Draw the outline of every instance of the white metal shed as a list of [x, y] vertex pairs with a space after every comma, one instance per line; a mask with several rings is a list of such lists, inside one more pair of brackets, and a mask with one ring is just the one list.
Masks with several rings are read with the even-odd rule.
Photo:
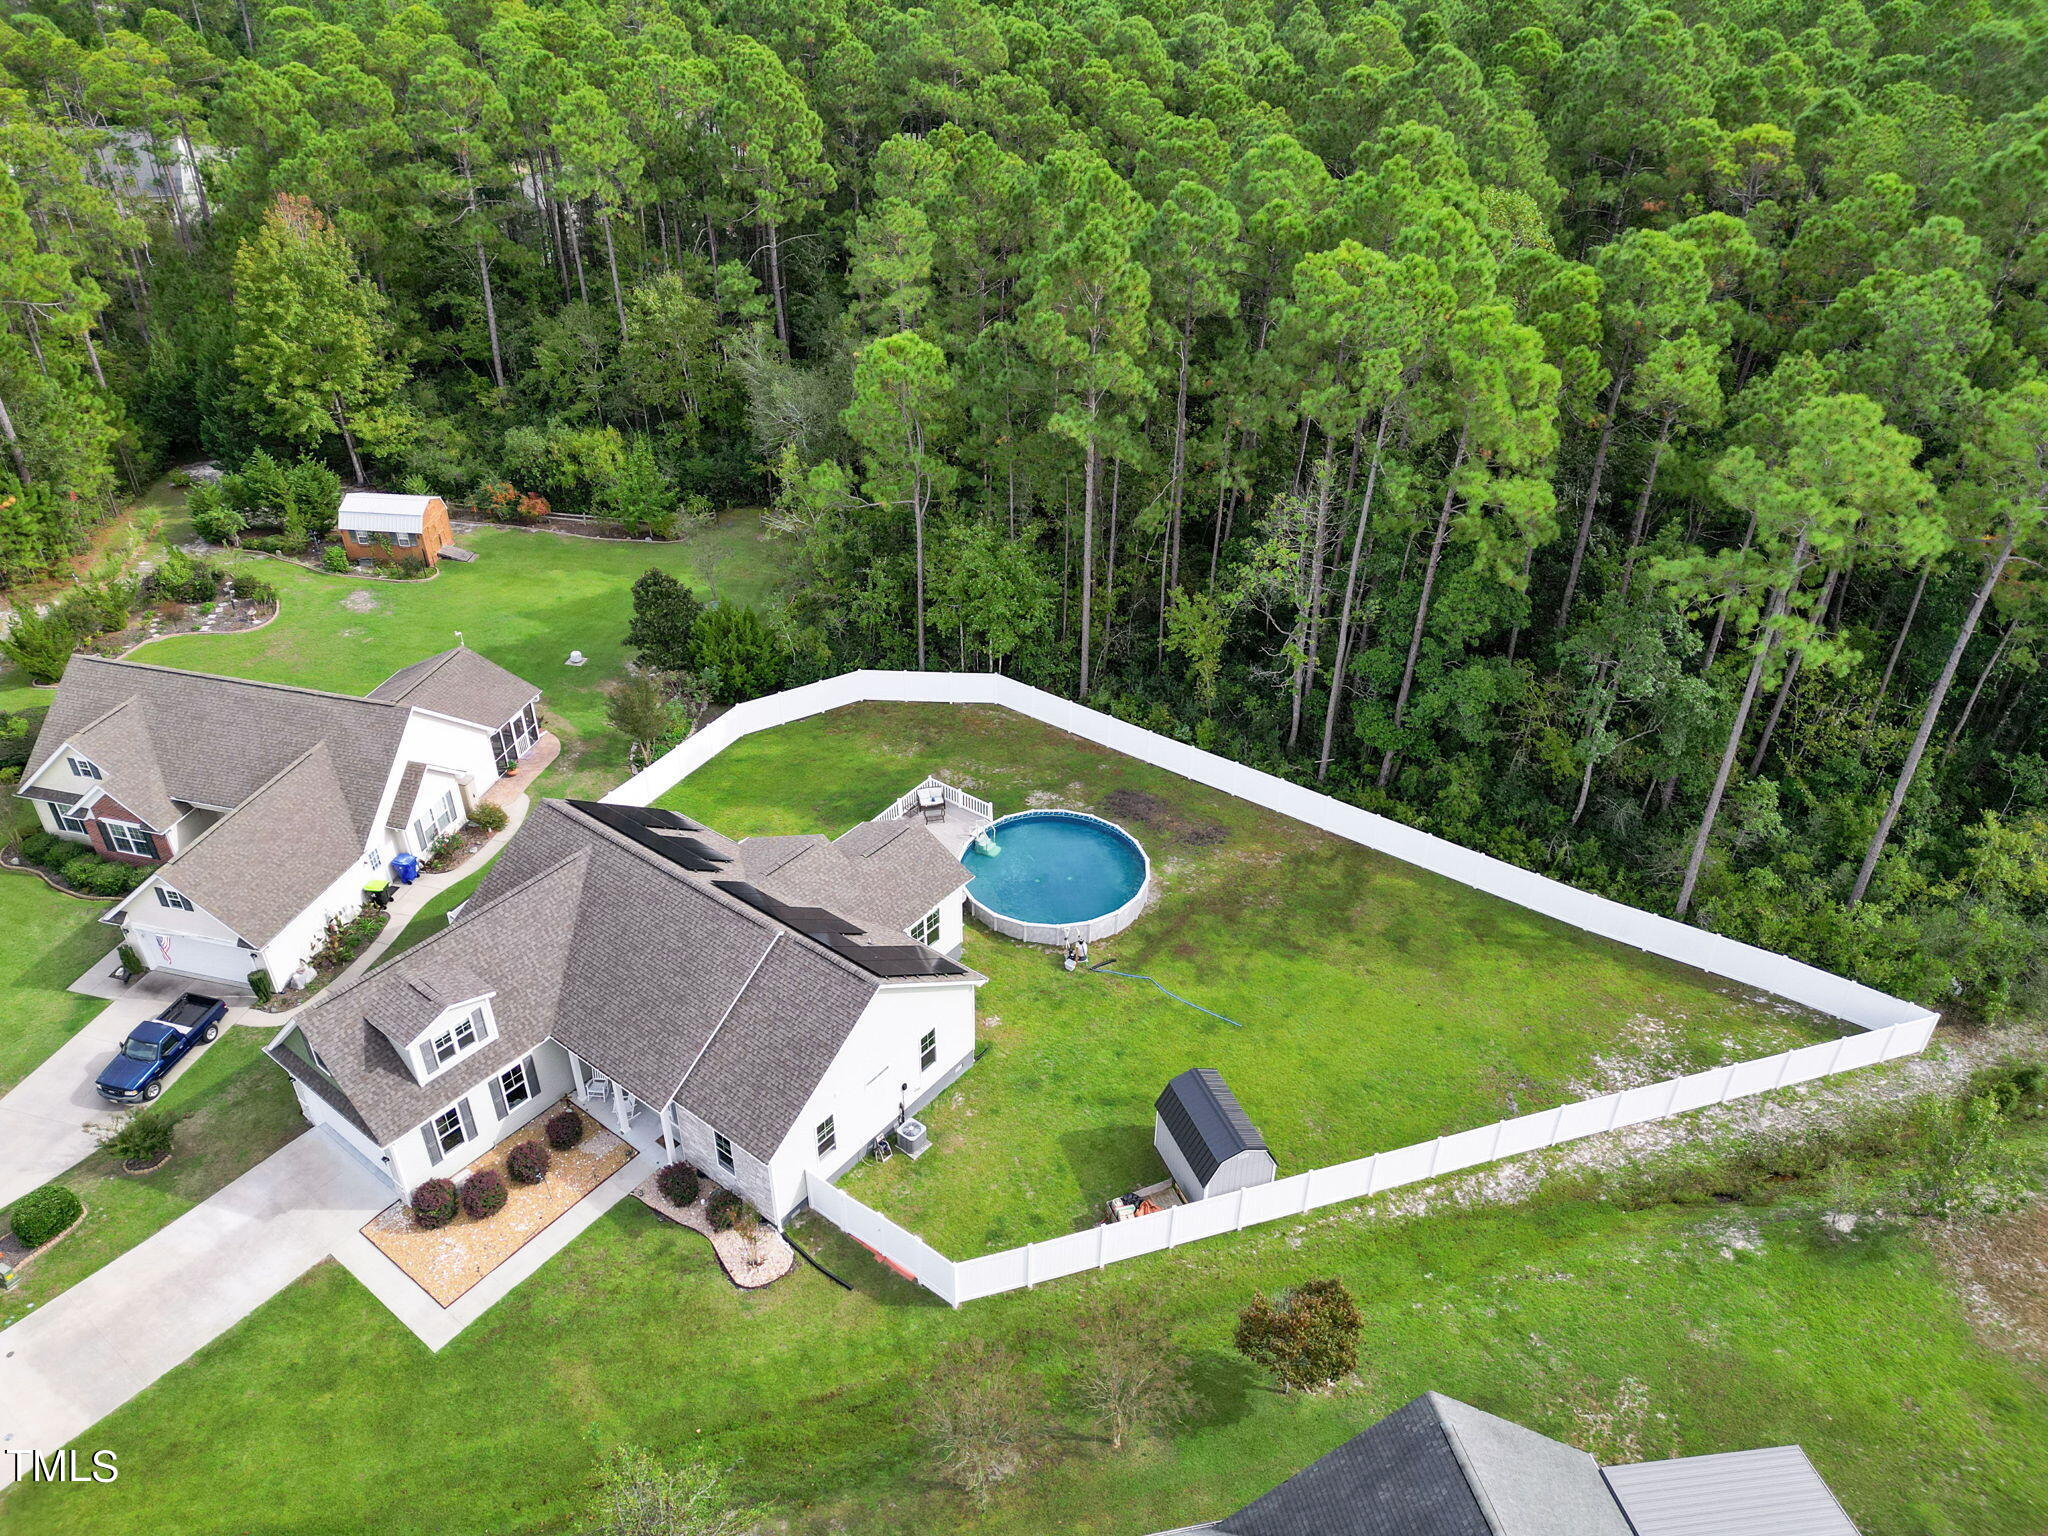
[[421, 533], [427, 508], [434, 501], [434, 497], [362, 492], [353, 492], [343, 496], [337, 516], [337, 527], [352, 533], [376, 534]]
[[1155, 1103], [1155, 1147], [1185, 1198], [1191, 1202], [1274, 1181], [1278, 1167], [1266, 1143], [1216, 1069], [1194, 1067], [1172, 1079]]

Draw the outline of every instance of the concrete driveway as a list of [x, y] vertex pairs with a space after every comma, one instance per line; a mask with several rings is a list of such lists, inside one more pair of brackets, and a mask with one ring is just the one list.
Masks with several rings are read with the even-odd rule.
[[[392, 1200], [391, 1191], [324, 1130], [308, 1131], [178, 1220], [0, 1333], [0, 1450], [52, 1452], [78, 1436], [243, 1318], [321, 1259]], [[12, 1479], [13, 1457], [0, 1456], [0, 1487]], [[93, 1449], [126, 1450], [112, 1441], [84, 1446], [86, 1464]]]
[[[107, 1121], [119, 1111], [100, 1097], [92, 1085], [131, 1028], [153, 1016], [186, 989], [205, 990], [205, 983], [151, 975], [141, 978], [74, 1034], [0, 1100], [0, 1209], [30, 1190], [55, 1179], [97, 1147], [85, 1127], [88, 1122]], [[205, 1050], [190, 1051], [172, 1070], [173, 1083]], [[223, 1028], [251, 1014], [232, 1007]]]

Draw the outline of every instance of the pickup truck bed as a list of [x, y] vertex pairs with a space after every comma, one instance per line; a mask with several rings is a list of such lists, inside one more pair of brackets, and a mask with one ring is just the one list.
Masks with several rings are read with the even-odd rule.
[[225, 1011], [221, 999], [195, 993], [187, 993], [156, 1016], [157, 1020], [183, 1031], [188, 1031], [201, 1026]]

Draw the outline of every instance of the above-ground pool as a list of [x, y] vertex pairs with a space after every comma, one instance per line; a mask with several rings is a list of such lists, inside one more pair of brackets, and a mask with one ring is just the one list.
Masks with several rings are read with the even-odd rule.
[[1031, 943], [1060, 943], [1105, 937], [1126, 927], [1142, 908], [1149, 875], [1148, 857], [1133, 837], [1112, 823], [1086, 813], [1036, 809], [1003, 817], [991, 824], [962, 855], [962, 863], [973, 878], [966, 895], [976, 917], [993, 930]]

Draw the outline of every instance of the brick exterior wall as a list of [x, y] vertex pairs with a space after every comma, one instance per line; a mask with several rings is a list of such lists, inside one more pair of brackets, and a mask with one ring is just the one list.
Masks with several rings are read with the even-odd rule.
[[112, 861], [135, 865], [146, 865], [163, 862], [171, 856], [168, 841], [161, 833], [147, 832], [154, 851], [154, 857], [134, 854], [109, 846], [102, 824], [102, 818], [139, 825], [141, 820], [108, 796], [102, 796], [93, 808], [93, 813], [86, 821], [88, 841], [95, 852]]

